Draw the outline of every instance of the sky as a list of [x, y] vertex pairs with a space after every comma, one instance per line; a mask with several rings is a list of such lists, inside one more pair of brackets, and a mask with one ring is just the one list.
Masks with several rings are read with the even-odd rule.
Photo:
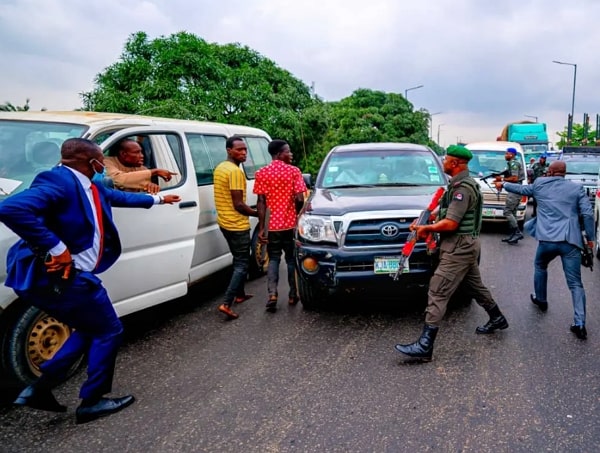
[[[575, 78], [575, 122], [581, 123], [584, 111], [590, 115], [593, 128], [600, 109], [600, 60], [595, 56], [600, 39], [600, 28], [594, 24], [600, 16], [600, 1], [594, 0], [329, 0], [27, 0], [0, 0], [0, 101], [22, 106], [29, 97], [31, 109], [72, 110], [81, 106], [80, 93], [93, 90], [95, 76], [118, 59], [130, 34], [144, 30], [151, 39], [185, 31], [219, 44], [236, 42], [254, 49], [310, 86], [314, 84], [315, 94], [327, 101], [337, 101], [362, 88], [405, 94], [416, 109], [425, 109], [432, 114], [431, 136], [443, 146], [458, 142], [494, 141], [506, 123], [530, 119], [547, 123], [551, 142], [560, 140], [556, 133], [565, 128], [573, 97], [573, 83]], [[573, 65], [554, 64], [553, 60], [577, 64], [576, 80]]]

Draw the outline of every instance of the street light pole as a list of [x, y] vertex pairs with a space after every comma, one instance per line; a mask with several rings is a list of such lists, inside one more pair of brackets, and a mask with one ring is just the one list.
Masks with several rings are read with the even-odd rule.
[[577, 64], [553, 60], [553, 63], [572, 66], [574, 67], [573, 87], [572, 98], [571, 117], [573, 120], [574, 114], [574, 108], [575, 98], [576, 84]]
[[440, 129], [443, 124], [444, 126], [444, 123], [440, 123], [439, 125], [438, 123], [437, 139], [437, 143], [440, 147], [441, 146], [440, 143]]
[[430, 133], [429, 133], [431, 141], [433, 138], [433, 124], [432, 117], [436, 115], [443, 113], [440, 111], [441, 112], [437, 112], [429, 114], [430, 118], [430, 126], [429, 124]]
[[526, 117], [533, 118], [537, 124], [538, 120], [538, 116], [530, 115], [525, 114], [524, 116]]
[[405, 99], [407, 99], [408, 91], [419, 89], [424, 87], [424, 85], [421, 85], [413, 87], [406, 89], [405, 90]]

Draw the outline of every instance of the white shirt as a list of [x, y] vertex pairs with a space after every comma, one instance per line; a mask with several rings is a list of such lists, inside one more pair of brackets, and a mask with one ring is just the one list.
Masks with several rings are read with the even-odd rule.
[[[95, 205], [91, 188], [91, 180], [84, 174], [70, 167], [64, 166], [74, 174], [81, 185], [85, 193], [93, 214], [94, 223], [95, 229], [92, 247], [85, 250], [77, 254], [72, 255], [74, 267], [82, 271], [92, 272], [96, 267], [100, 250], [100, 227], [98, 221], [97, 211]], [[68, 247], [61, 241], [48, 252], [53, 256], [57, 256], [63, 253]], [[160, 197], [156, 195], [152, 195], [155, 204], [160, 203]]]

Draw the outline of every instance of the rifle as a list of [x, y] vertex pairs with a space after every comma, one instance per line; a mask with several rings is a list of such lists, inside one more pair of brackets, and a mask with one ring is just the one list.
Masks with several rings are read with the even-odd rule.
[[586, 232], [582, 229], [583, 249], [581, 252], [582, 256], [582, 260], [581, 262], [582, 266], [590, 268], [590, 271], [593, 272], [593, 263], [594, 259], [593, 255], [593, 251], [588, 245], [588, 238]]
[[[398, 268], [393, 278], [396, 282], [403, 271], [404, 266], [411, 256], [417, 241], [417, 231], [413, 229], [410, 233], [403, 247], [399, 261]], [[426, 225], [429, 221], [432, 211], [438, 206], [439, 202], [445, 191], [444, 187], [440, 187], [435, 193], [430, 203], [426, 209], [422, 211], [415, 225], [418, 226]], [[427, 247], [428, 251], [432, 251], [432, 240], [433, 234], [427, 237]]]
[[488, 175], [481, 178], [479, 179], [482, 181], [492, 190], [495, 190], [496, 192], [497, 199], [500, 200], [500, 193], [501, 191], [497, 189], [492, 187], [487, 180], [490, 178], [494, 178], [510, 176], [510, 172], [507, 168], [501, 172], [495, 172], [491, 173]]
[[[269, 227], [270, 217], [270, 209], [266, 207], [265, 212], [264, 221], [264, 225], [263, 229], [265, 238], [268, 238]], [[260, 246], [260, 250], [259, 261], [261, 266], [263, 266], [267, 259], [267, 244], [262, 242]]]

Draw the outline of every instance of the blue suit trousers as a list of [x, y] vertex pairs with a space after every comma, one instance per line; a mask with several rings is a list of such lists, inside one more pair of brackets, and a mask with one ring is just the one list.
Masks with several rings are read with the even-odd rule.
[[94, 274], [87, 272], [77, 272], [71, 281], [63, 284], [57, 282], [56, 286], [18, 293], [25, 301], [39, 308], [75, 330], [64, 344], [56, 353], [53, 358], [41, 365], [42, 372], [41, 383], [54, 383], [63, 379], [82, 354], [88, 354], [88, 378], [81, 387], [80, 398], [91, 400], [97, 399], [111, 391], [116, 357], [122, 338], [123, 328], [106, 291], [101, 282]]

